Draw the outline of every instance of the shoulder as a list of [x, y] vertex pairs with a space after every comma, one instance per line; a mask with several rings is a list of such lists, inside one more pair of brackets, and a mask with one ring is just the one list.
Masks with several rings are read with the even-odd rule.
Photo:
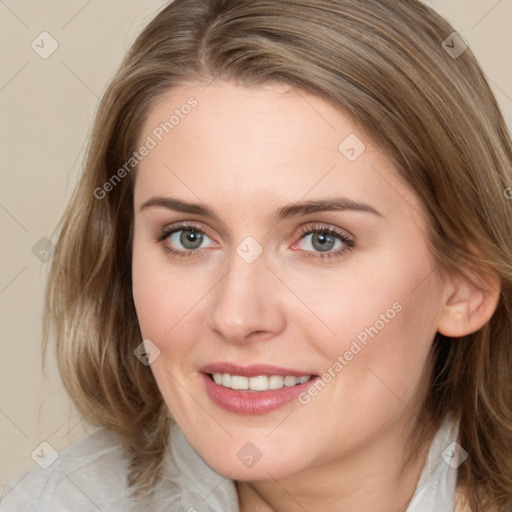
[[87, 435], [59, 453], [48, 456], [47, 463], [36, 466], [15, 478], [9, 483], [0, 502], [0, 512], [21, 511], [34, 512], [51, 510], [57, 512], [90, 510], [93, 504], [101, 510], [114, 510], [111, 505], [127, 497], [126, 477], [128, 466], [128, 457], [121, 440], [117, 434], [104, 430], [98, 430]]

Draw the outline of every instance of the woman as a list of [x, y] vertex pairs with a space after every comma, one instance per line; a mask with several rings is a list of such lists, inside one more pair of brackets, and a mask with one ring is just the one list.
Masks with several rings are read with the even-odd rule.
[[512, 144], [501, 113], [474, 56], [445, 20], [416, 0], [211, 0], [176, 0], [163, 9], [137, 39], [103, 98], [96, 120], [83, 177], [63, 217], [47, 293], [46, 339], [54, 328], [62, 377], [77, 406], [99, 429], [71, 447], [48, 470], [34, 469], [7, 494], [0, 510], [148, 510], [283, 511], [308, 510], [393, 511], [512, 510], [512, 315], [511, 222]]

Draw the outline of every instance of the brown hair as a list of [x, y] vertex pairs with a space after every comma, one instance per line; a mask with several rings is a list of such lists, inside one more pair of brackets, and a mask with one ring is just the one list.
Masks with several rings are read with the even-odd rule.
[[487, 269], [501, 280], [500, 300], [492, 319], [478, 332], [453, 340], [438, 334], [433, 343], [427, 393], [414, 430], [418, 440], [450, 411], [460, 418], [460, 443], [470, 456], [458, 469], [458, 484], [463, 487], [473, 512], [512, 509], [512, 214], [512, 203], [503, 192], [512, 185], [512, 142], [492, 92], [470, 48], [455, 57], [443, 43], [454, 31], [444, 19], [417, 0], [176, 0], [164, 8], [139, 35], [105, 93], [96, 116], [83, 175], [64, 214], [47, 289], [44, 329], [44, 348], [53, 330], [56, 339], [59, 367], [65, 386], [81, 412], [94, 424], [120, 433], [133, 454], [129, 481], [137, 494], [157, 482], [171, 419], [150, 369], [133, 356], [141, 337], [131, 292], [131, 244], [135, 169], [107, 194], [97, 192], [129, 159], [138, 146], [139, 131], [152, 105], [173, 86], [192, 81], [206, 83], [215, 78], [247, 85], [279, 82], [326, 99], [353, 118], [370, 138], [388, 155], [405, 181], [411, 185], [421, 199], [428, 216], [432, 249], [440, 269], [467, 274]]

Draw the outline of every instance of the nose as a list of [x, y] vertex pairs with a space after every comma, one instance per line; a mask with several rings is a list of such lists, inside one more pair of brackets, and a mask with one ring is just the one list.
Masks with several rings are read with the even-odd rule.
[[249, 264], [234, 251], [230, 261], [229, 269], [212, 291], [208, 308], [207, 321], [208, 327], [221, 335], [225, 340], [234, 343], [246, 343], [251, 341], [267, 339], [283, 331], [285, 327], [285, 311], [280, 298], [282, 294], [279, 289], [279, 282], [267, 266], [264, 254], [255, 261]]

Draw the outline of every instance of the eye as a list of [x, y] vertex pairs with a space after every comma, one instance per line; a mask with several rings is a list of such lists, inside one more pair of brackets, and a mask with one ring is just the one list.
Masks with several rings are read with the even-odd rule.
[[[332, 250], [337, 246], [338, 249], [343, 243], [334, 235], [324, 231], [316, 231], [309, 234], [302, 238], [303, 242], [309, 239], [309, 244], [314, 250], [322, 252], [326, 252]], [[310, 248], [305, 250], [311, 250]]]
[[184, 249], [189, 250], [194, 250], [200, 248], [204, 241], [206, 236], [205, 234], [194, 229], [181, 229], [172, 233], [168, 238], [170, 245], [174, 245], [181, 244]]
[[352, 250], [355, 246], [355, 241], [342, 231], [326, 225], [316, 225], [314, 226], [307, 226], [301, 229], [300, 234], [302, 238], [291, 247], [294, 249], [298, 248], [305, 252], [304, 256], [313, 259], [317, 259], [321, 260], [325, 258], [329, 259], [339, 257]]
[[193, 224], [182, 223], [163, 230], [158, 236], [156, 241], [161, 243], [165, 252], [177, 257], [182, 257], [195, 256], [202, 253], [204, 248], [208, 246], [208, 241], [213, 242], [213, 240], [203, 231]]

